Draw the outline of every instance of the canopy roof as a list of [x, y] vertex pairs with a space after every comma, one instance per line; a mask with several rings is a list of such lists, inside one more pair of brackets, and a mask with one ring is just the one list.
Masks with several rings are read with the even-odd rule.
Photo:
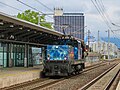
[[49, 29], [35, 24], [22, 20], [15, 17], [13, 17], [9, 15], [5, 14], [1, 12], [0, 13], [0, 41], [3, 42], [21, 43], [28, 44], [41, 45], [43, 46], [52, 42], [52, 41], [57, 39], [63, 35], [63, 33], [58, 32], [54, 30]]

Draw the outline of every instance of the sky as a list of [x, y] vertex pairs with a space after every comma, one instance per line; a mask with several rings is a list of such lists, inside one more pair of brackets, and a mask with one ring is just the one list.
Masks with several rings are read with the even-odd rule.
[[[100, 32], [100, 37], [107, 37], [108, 33], [106, 32], [109, 28], [110, 29], [107, 25], [108, 23], [111, 28], [110, 33], [110, 37], [115, 37], [120, 38], [120, 31], [113, 31], [115, 30], [120, 28], [120, 27], [116, 26], [114, 26], [117, 25], [119, 25], [120, 26], [120, 0], [38, 0], [48, 7], [53, 10], [56, 7], [63, 8], [64, 12], [74, 12], [78, 13], [79, 12], [83, 12], [85, 17], [85, 26], [88, 26], [85, 28], [85, 32], [88, 32], [86, 31], [90, 30], [92, 36], [94, 36], [97, 40], [98, 34], [98, 29]], [[3, 12], [10, 15], [16, 15], [20, 12], [22, 12], [26, 10], [27, 9], [32, 9], [22, 4], [16, 0], [0, 0], [0, 12]], [[19, 0], [41, 11], [45, 13], [53, 13], [52, 11], [46, 8], [37, 2], [37, 0]], [[104, 14], [108, 18], [108, 22], [107, 23], [105, 18], [103, 19], [100, 14], [99, 14], [97, 10], [92, 2], [92, 1], [97, 5], [98, 2], [98, 5], [104, 5], [104, 8], [103, 6], [102, 10]], [[16, 10], [9, 7], [5, 5], [1, 4], [1, 2], [12, 6], [16, 8], [22, 10], [20, 11]], [[48, 21], [51, 21], [51, 18], [47, 17]], [[114, 23], [116, 25], [114, 25], [111, 24]]]

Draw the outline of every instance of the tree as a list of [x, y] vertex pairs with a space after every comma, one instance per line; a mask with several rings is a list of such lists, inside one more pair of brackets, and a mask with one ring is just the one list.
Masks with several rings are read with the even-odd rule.
[[[38, 24], [38, 21], [39, 13], [34, 11], [28, 10], [27, 10], [22, 13], [18, 13], [17, 18], [18, 18], [31, 22], [35, 24]], [[47, 22], [46, 23], [45, 16], [46, 15], [41, 15], [40, 18], [40, 25], [44, 27], [46, 27], [52, 29], [52, 24], [51, 24]]]

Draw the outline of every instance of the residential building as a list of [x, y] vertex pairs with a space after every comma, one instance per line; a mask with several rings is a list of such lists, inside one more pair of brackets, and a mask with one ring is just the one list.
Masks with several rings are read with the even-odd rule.
[[[97, 43], [99, 42], [95, 42], [90, 45], [90, 46], [93, 52], [96, 52], [101, 54], [104, 59], [107, 59], [108, 57], [108, 43], [106, 42], [101, 42]], [[119, 54], [118, 55], [118, 51], [119, 51], [117, 47], [114, 43], [110, 43], [109, 46], [109, 53], [111, 60], [113, 58], [117, 58]]]
[[117, 58], [120, 58], [120, 48], [118, 48], [118, 53]]

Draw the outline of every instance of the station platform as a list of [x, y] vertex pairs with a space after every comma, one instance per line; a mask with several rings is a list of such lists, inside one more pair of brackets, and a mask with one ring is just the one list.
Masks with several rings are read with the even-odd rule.
[[[28, 81], [29, 81], [40, 78], [40, 73], [43, 68], [43, 65], [38, 65], [40, 66], [32, 67], [25, 68], [23, 67], [19, 67], [5, 68], [0, 68], [0, 88], [2, 88], [17, 84], [22, 83]], [[100, 62], [95, 62], [89, 63], [91, 62], [86, 62], [85, 65], [87, 67], [98, 63]]]
[[23, 68], [25, 67], [20, 67], [6, 68], [0, 68], [0, 88], [6, 87], [17, 84], [24, 82], [33, 80], [39, 78], [40, 78], [40, 71], [42, 70], [43, 66], [41, 65], [36, 67]]
[[120, 90], [120, 79], [119, 82], [117, 86], [116, 90]]

